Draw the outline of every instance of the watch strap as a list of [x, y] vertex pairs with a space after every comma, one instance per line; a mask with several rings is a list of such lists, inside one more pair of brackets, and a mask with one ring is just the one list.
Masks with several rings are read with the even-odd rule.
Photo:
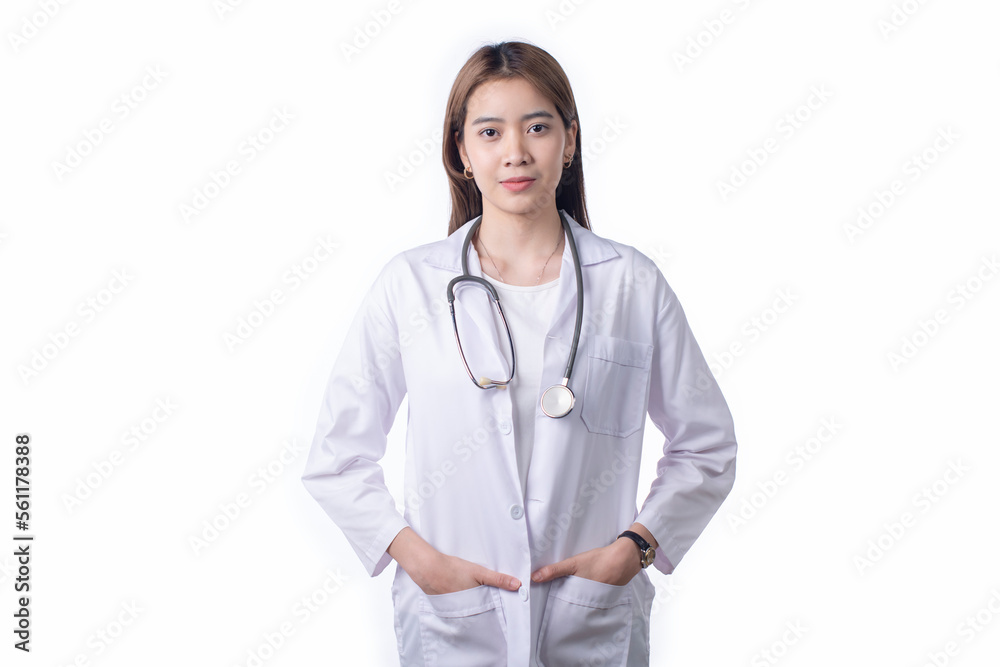
[[632, 531], [627, 530], [618, 535], [619, 538], [624, 537], [630, 539], [636, 543], [640, 550], [640, 562], [643, 569], [652, 563], [655, 557], [655, 551], [647, 541], [640, 535]]
[[642, 552], [644, 552], [651, 547], [648, 542], [640, 535], [632, 531], [626, 530], [617, 537], [626, 537], [636, 542]]

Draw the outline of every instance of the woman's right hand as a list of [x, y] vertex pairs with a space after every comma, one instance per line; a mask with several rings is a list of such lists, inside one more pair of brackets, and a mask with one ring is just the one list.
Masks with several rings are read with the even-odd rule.
[[518, 590], [521, 585], [520, 581], [513, 576], [497, 572], [475, 563], [439, 552], [421, 538], [411, 528], [405, 527], [397, 536], [389, 546], [388, 552], [426, 595], [437, 595], [470, 589], [480, 585], [486, 585], [512, 591]]
[[482, 584], [516, 592], [521, 584], [515, 577], [497, 572], [457, 557], [435, 552], [437, 556], [433, 558], [415, 573], [407, 572], [425, 594], [436, 595], [470, 589]]

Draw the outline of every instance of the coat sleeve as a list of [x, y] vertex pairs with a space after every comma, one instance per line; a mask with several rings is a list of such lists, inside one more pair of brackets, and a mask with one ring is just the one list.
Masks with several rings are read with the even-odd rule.
[[385, 485], [383, 471], [379, 463], [385, 452], [388, 435], [405, 392], [405, 385], [397, 325], [389, 297], [392, 292], [392, 266], [397, 257], [386, 265], [370, 288], [352, 322], [328, 380], [315, 431], [302, 476], [304, 486], [342, 531], [372, 577], [377, 575], [392, 561], [386, 550], [399, 531], [408, 525], [396, 508], [395, 501]]
[[665, 437], [656, 477], [636, 520], [648, 529], [659, 545], [653, 566], [666, 574], [671, 573], [720, 507], [732, 488], [735, 478], [736, 441], [732, 416], [724, 397], [690, 328], [680, 302], [658, 269], [654, 268], [657, 279], [658, 307], [648, 409], [651, 419]]

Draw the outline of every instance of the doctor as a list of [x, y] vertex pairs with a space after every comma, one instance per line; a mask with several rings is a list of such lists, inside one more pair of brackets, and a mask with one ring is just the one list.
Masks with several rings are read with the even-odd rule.
[[[396, 560], [392, 591], [401, 666], [429, 667], [613, 665], [648, 666], [652, 584], [643, 568], [651, 565], [667, 575], [674, 570], [729, 493], [734, 480], [736, 445], [731, 413], [689, 327], [681, 304], [654, 263], [634, 248], [592, 233], [586, 213], [577, 109], [565, 72], [547, 52], [527, 43], [507, 42], [482, 47], [465, 63], [454, 83], [446, 110], [444, 160], [453, 198], [449, 237], [396, 254], [380, 272], [353, 321], [330, 376], [303, 476], [304, 486], [342, 530], [371, 577]], [[403, 395], [408, 395], [403, 515], [399, 513], [378, 465]], [[637, 512], [639, 470], [646, 414], [664, 436], [655, 479]]]

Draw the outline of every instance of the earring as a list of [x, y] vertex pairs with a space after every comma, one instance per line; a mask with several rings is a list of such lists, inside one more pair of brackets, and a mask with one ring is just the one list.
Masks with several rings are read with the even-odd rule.
[[463, 172], [464, 175], [466, 179], [471, 180], [474, 178], [473, 174], [471, 170], [471, 167], [466, 167]]
[[570, 156], [568, 162], [564, 163], [564, 168], [568, 169], [572, 163], [573, 159], [573, 156]]

